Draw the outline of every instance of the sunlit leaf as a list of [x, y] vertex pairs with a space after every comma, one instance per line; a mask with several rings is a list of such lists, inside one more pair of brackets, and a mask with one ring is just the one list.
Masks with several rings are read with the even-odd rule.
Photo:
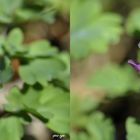
[[26, 83], [27, 83], [31, 85], [36, 84], [34, 83], [38, 82], [43, 85], [46, 85], [47, 82], [53, 80], [53, 79], [57, 79], [63, 72], [65, 70], [65, 66], [64, 63], [56, 59], [52, 58], [48, 59], [38, 59], [31, 62], [30, 64], [21, 66], [19, 70], [19, 73], [22, 80]]
[[1, 118], [0, 121], [0, 134], [1, 132], [0, 140], [21, 140], [21, 139], [23, 136], [23, 127], [20, 119], [16, 117], [9, 117], [5, 118]]
[[19, 91], [20, 90], [16, 88], [12, 89], [11, 93], [7, 96], [8, 103], [5, 106], [7, 111], [15, 111], [24, 110], [34, 115], [40, 119], [41, 118], [48, 119], [48, 122], [43, 122], [46, 123], [46, 126], [55, 131], [60, 133], [64, 133], [68, 134], [69, 132], [69, 102], [70, 98], [68, 93], [59, 88], [57, 88], [51, 85], [49, 85], [44, 88], [45, 89], [40, 90], [36, 90], [32, 88], [29, 88], [24, 94]]
[[23, 54], [26, 52], [26, 48], [22, 46], [24, 45], [22, 44], [24, 39], [24, 37], [23, 32], [18, 28], [16, 28], [12, 30], [8, 35], [4, 43], [4, 46], [6, 50], [9, 55], [14, 56], [18, 55]]
[[[113, 43], [117, 43], [119, 41], [120, 35], [122, 31], [121, 24], [121, 18], [119, 15], [111, 13], [108, 13], [102, 12], [102, 7], [100, 2], [95, 0], [96, 1], [89, 0], [88, 1], [84, 1], [80, 2], [76, 1], [72, 2], [71, 11], [71, 22], [72, 20], [71, 27], [71, 54], [73, 58], [82, 58], [86, 56], [92, 52], [104, 53], [107, 52], [109, 44]], [[89, 6], [91, 7], [93, 8], [89, 8]]]
[[111, 119], [106, 118], [101, 112], [97, 112], [97, 113], [91, 115], [88, 119], [89, 120], [87, 125], [87, 129], [90, 134], [92, 138], [92, 139], [99, 140], [115, 140], [115, 130], [112, 122]]
[[37, 57], [48, 57], [56, 55], [58, 52], [58, 50], [54, 47], [52, 47], [48, 41], [44, 40], [38, 40], [40, 41], [35, 41], [31, 43], [24, 46], [25, 47], [29, 48], [28, 49], [28, 54], [27, 52], [26, 57], [32, 58]]
[[129, 16], [126, 23], [126, 28], [128, 33], [133, 34], [137, 31], [140, 31], [140, 21], [139, 23], [140, 15], [140, 9], [136, 9], [132, 11]]
[[137, 122], [135, 118], [130, 117], [127, 119], [126, 126], [127, 136], [127, 140], [139, 140], [140, 138], [140, 134], [139, 133], [140, 129], [140, 125], [139, 122]]
[[20, 8], [22, 4], [23, 0], [13, 0], [11, 3], [11, 0], [1, 0], [0, 3], [0, 22], [3, 23], [11, 23], [13, 21], [12, 16], [18, 8]]
[[106, 92], [109, 97], [112, 97], [121, 96], [125, 94], [126, 94], [127, 91], [132, 90], [138, 91], [139, 87], [139, 80], [138, 78], [129, 66], [124, 67], [113, 64], [112, 65], [108, 65], [99, 70], [91, 75], [89, 79], [88, 84], [91, 87], [101, 89]]

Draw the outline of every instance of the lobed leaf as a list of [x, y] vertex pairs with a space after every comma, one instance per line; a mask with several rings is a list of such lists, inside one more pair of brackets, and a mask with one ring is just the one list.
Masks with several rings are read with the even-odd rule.
[[23, 136], [23, 127], [20, 119], [16, 117], [8, 117], [6, 118], [1, 118], [0, 121], [0, 131], [1, 133], [0, 140], [14, 140], [12, 139], [17, 140], [21, 140], [21, 139]]
[[[116, 14], [112, 13], [103, 13], [102, 11], [102, 7], [100, 2], [96, 0], [95, 1], [89, 0], [88, 1], [84, 1], [80, 2], [76, 1], [72, 2], [71, 15], [71, 22], [72, 20], [71, 27], [71, 53], [72, 57], [78, 59], [86, 57], [89, 54], [93, 52], [102, 53], [103, 53], [107, 52], [109, 44], [113, 43], [117, 43], [119, 41], [120, 35], [122, 32], [121, 21], [122, 21], [120, 16]], [[91, 9], [89, 8], [89, 4], [93, 8]]]
[[132, 70], [129, 66], [124, 66], [126, 67], [119, 66], [115, 64], [111, 64], [106, 66], [94, 73], [89, 77], [88, 84], [89, 86], [94, 88], [98, 88], [102, 90], [107, 93], [107, 96], [112, 97], [122, 96], [127, 93], [127, 91], [133, 90], [138, 91], [139, 87], [139, 80], [137, 76]]
[[[7, 111], [16, 112], [22, 110], [23, 110], [30, 113], [39, 118], [39, 119], [43, 118], [45, 124], [46, 122], [46, 126], [55, 131], [64, 134], [68, 134], [69, 132], [69, 100], [70, 98], [68, 93], [59, 88], [55, 87], [51, 85], [49, 85], [47, 86], [41, 90], [36, 90], [32, 88], [30, 88], [23, 94], [18, 88], [14, 88], [12, 89], [10, 94], [8, 94], [7, 98], [8, 102], [5, 106], [5, 108]], [[47, 123], [44, 119], [48, 120], [48, 122]]]
[[65, 72], [65, 66], [63, 62], [53, 58], [48, 58], [50, 59], [37, 59], [29, 63], [30, 64], [20, 66], [19, 70], [19, 74], [22, 80], [26, 83], [30, 85], [32, 85], [38, 82], [39, 83], [42, 85], [46, 85], [47, 83], [48, 82], [53, 80], [54, 79], [58, 79], [61, 74], [62, 74], [64, 70]]

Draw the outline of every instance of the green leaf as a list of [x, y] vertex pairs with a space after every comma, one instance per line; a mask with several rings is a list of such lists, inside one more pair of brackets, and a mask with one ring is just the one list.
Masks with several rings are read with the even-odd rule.
[[32, 0], [31, 2], [38, 5], [43, 6], [48, 6], [48, 5], [52, 8], [56, 10], [58, 12], [62, 12], [62, 14], [68, 12], [69, 12], [70, 8], [71, 0], [67, 0], [63, 1], [59, 0], [44, 0], [36, 1]]
[[0, 121], [0, 131], [1, 133], [0, 140], [21, 140], [21, 139], [23, 135], [23, 129], [22, 124], [20, 119], [16, 117], [9, 117], [7, 118], [1, 118]]
[[140, 15], [140, 9], [134, 9], [130, 14], [127, 20], [126, 25], [127, 32], [130, 34], [134, 34], [137, 30], [138, 31], [140, 32], [140, 21], [139, 23]]
[[68, 93], [59, 88], [57, 88], [51, 85], [49, 85], [47, 86], [41, 90], [36, 90], [32, 88], [29, 88], [26, 92], [22, 93], [16, 88], [12, 89], [12, 91], [8, 94], [7, 98], [8, 102], [5, 106], [6, 110], [11, 111], [18, 111], [22, 110], [26, 111], [39, 118], [44, 118], [48, 120], [48, 122], [43, 122], [46, 123], [46, 126], [55, 131], [64, 134], [68, 134], [69, 132], [69, 102], [70, 98]]
[[73, 94], [71, 96], [71, 104], [70, 108], [71, 116], [71, 127], [75, 129], [76, 128], [81, 128], [79, 129], [83, 128], [84, 129], [86, 127], [88, 119], [88, 117], [86, 113], [88, 112], [95, 111], [97, 108], [99, 104], [98, 101], [90, 96], [84, 96], [83, 98], [79, 98], [79, 97]]
[[101, 112], [97, 112], [97, 113], [91, 115], [88, 119], [89, 120], [87, 125], [87, 129], [92, 138], [92, 139], [99, 140], [115, 140], [115, 130], [112, 122], [111, 119], [106, 118]]
[[36, 83], [37, 82], [38, 82], [43, 85], [46, 85], [48, 81], [50, 81], [54, 79], [58, 79], [61, 74], [62, 74], [64, 70], [65, 72], [65, 66], [63, 62], [57, 59], [51, 58], [47, 58], [49, 59], [37, 59], [31, 62], [30, 64], [26, 65], [20, 66], [19, 73], [22, 80], [26, 83], [32, 85]]
[[140, 138], [140, 133], [139, 135], [140, 129], [140, 125], [136, 120], [135, 118], [129, 117], [127, 120], [126, 124], [127, 136], [127, 140], [139, 140]]
[[[63, 134], [64, 133], [69, 133], [69, 123], [70, 119], [69, 102], [69, 98], [70, 100], [69, 94], [58, 88], [55, 88], [51, 86], [47, 87], [49, 88], [46, 88], [47, 91], [44, 90], [40, 99], [40, 101], [43, 105], [44, 106], [40, 107], [38, 111], [43, 115], [47, 114], [47, 112], [51, 112], [53, 116], [51, 117], [49, 121], [46, 125], [47, 126], [52, 129]], [[46, 91], [47, 93], [47, 94], [45, 93]], [[45, 108], [48, 107], [47, 109]]]
[[36, 15], [39, 14], [34, 11], [30, 9], [18, 9], [15, 16], [15, 19], [18, 23], [19, 21], [22, 22], [33, 20], [36, 19]]
[[62, 87], [67, 87], [65, 88], [69, 89], [70, 83], [70, 57], [69, 53], [64, 52], [66, 53], [62, 52], [64, 53], [59, 53], [59, 55], [57, 55], [57, 58], [64, 63], [65, 67], [65, 70], [62, 71], [64, 72], [59, 75], [59, 82], [58, 80], [59, 83], [62, 82]]
[[22, 31], [20, 31], [22, 30], [18, 28], [14, 28], [11, 32], [10, 30], [10, 34], [9, 32], [7, 39], [7, 42], [12, 45], [21, 45], [23, 42], [24, 36]]
[[[48, 7], [46, 7], [48, 8], [40, 11], [38, 11], [33, 9], [26, 7], [28, 8], [23, 8], [16, 11], [15, 16], [15, 21], [18, 22], [34, 21], [40, 21], [38, 20], [43, 21], [50, 23], [53, 23], [55, 19], [54, 20], [55, 11]], [[43, 6], [44, 8], [44, 5]]]
[[91, 75], [88, 81], [88, 84], [90, 87], [102, 89], [103, 91], [107, 93], [107, 96], [112, 97], [123, 96], [128, 91], [133, 90], [138, 91], [139, 87], [139, 80], [137, 76], [130, 67], [126, 66], [124, 67], [113, 64], [111, 64], [104, 67]]
[[15, 11], [21, 7], [23, 0], [13, 0], [11, 4], [11, 0], [1, 0], [0, 3], [0, 22], [3, 23], [11, 23], [12, 21], [12, 16], [14, 15]]
[[[109, 44], [113, 43], [117, 43], [119, 41], [120, 35], [122, 32], [121, 22], [121, 18], [119, 15], [111, 13], [106, 13], [102, 12], [102, 7], [100, 2], [96, 0], [95, 1], [89, 0], [88, 1], [84, 1], [80, 2], [76, 1], [72, 2], [71, 11], [71, 22], [72, 20], [71, 27], [71, 54], [73, 58], [82, 58], [93, 52], [103, 53], [107, 52]], [[89, 8], [89, 4], [91, 8]]]
[[0, 56], [4, 56], [4, 52], [5, 54], [3, 47], [3, 45], [5, 41], [5, 38], [2, 34], [0, 37]]
[[48, 41], [44, 40], [38, 40], [40, 41], [35, 41], [27, 45], [24, 46], [30, 49], [28, 49], [28, 53], [25, 55], [30, 58], [39, 57], [48, 57], [56, 55], [58, 52], [58, 50], [54, 47], [52, 47]]
[[[64, 12], [68, 12], [70, 9], [71, 0], [67, 0], [63, 1], [59, 0], [47, 0], [50, 4], [51, 3], [54, 8], [64, 13]], [[47, 1], [45, 0], [43, 0], [45, 1]]]
[[4, 46], [7, 52], [10, 56], [14, 56], [18, 55], [23, 54], [27, 51], [25, 47], [23, 47], [23, 43], [22, 45], [24, 38], [24, 36], [22, 31], [20, 30], [22, 29], [17, 28], [13, 28], [15, 29], [11, 30], [7, 37], [5, 43], [4, 41]]
[[6, 57], [1, 57], [0, 60], [0, 84], [3, 84], [9, 81], [11, 80], [9, 79], [11, 79], [13, 75], [12, 68], [10, 64], [10, 60]]
[[19, 89], [16, 88], [18, 87], [13, 87], [10, 91], [10, 93], [6, 96], [8, 97], [6, 97], [9, 102], [9, 103], [5, 105], [5, 109], [8, 111], [17, 112], [21, 110], [24, 110], [24, 104], [23, 106], [21, 99], [22, 101], [22, 95], [19, 90]]
[[81, 98], [78, 97], [74, 95], [74, 97], [72, 94], [71, 103], [71, 125], [72, 133], [71, 131], [72, 136], [72, 140], [110, 140], [115, 140], [115, 129], [111, 119], [110, 118], [106, 118], [104, 114], [100, 112], [96, 112], [98, 111], [96, 110], [99, 104], [96, 99], [92, 98], [92, 96], [88, 96]]

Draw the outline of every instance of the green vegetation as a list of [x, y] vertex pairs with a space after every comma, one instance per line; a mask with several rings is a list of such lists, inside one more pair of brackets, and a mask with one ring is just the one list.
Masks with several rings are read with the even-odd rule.
[[[1, 0], [0, 3], [0, 68], [0, 83], [2, 90], [8, 83], [14, 83], [17, 79], [23, 86], [14, 86], [8, 90], [6, 97], [6, 102], [1, 106], [2, 110], [2, 114], [0, 116], [0, 131], [1, 135], [0, 140], [20, 140], [24, 137], [25, 133], [25, 126], [30, 125], [33, 121], [35, 117], [42, 122], [46, 128], [50, 130], [50, 132], [55, 133], [61, 134], [69, 136], [69, 125], [70, 121], [69, 114], [70, 99], [69, 88], [70, 66], [70, 60], [68, 51], [61, 51], [59, 50], [61, 46], [53, 45], [50, 38], [48, 36], [35, 39], [30, 39], [26, 33], [25, 29], [30, 23], [33, 25], [37, 23], [40, 24], [38, 28], [43, 28], [42, 23], [45, 27], [53, 25], [57, 22], [58, 17], [62, 18], [64, 16], [68, 17], [69, 11], [69, 0], [63, 2], [60, 0], [42, 0], [38, 1], [30, 0]], [[28, 43], [25, 38], [29, 39]], [[28, 32], [33, 32], [29, 30], [28, 28]]]
[[[89, 105], [89, 109], [83, 111], [83, 107], [90, 103], [88, 101], [84, 101], [80, 97], [82, 93], [75, 92], [79, 95], [75, 95], [73, 95], [76, 101], [71, 103], [72, 120], [72, 140], [123, 140], [127, 138], [127, 140], [139, 140], [140, 135], [139, 133], [139, 121], [136, 121], [135, 117], [140, 120], [139, 116], [140, 112], [137, 110], [136, 114], [127, 112], [123, 107], [118, 105], [120, 100], [124, 100], [132, 97], [138, 94], [140, 85], [140, 79], [138, 75], [135, 70], [130, 67], [127, 63], [128, 59], [139, 59], [140, 54], [137, 46], [139, 42], [140, 32], [140, 23], [139, 21], [140, 17], [139, 2], [136, 0], [133, 2], [122, 0], [124, 1], [111, 1], [109, 0], [105, 2], [101, 0], [97, 1], [98, 0], [77, 0], [72, 2], [71, 11], [71, 50], [72, 66], [74, 69], [72, 73], [76, 73], [78, 70], [75, 72], [75, 66], [76, 64], [78, 69], [79, 67], [80, 77], [77, 81], [82, 79], [81, 88], [86, 95], [84, 97], [89, 98], [90, 101], [93, 97], [95, 103], [99, 100], [95, 107], [93, 103]], [[115, 54], [119, 60], [114, 61], [110, 57], [115, 57], [114, 54]], [[129, 43], [123, 44], [124, 38], [127, 38]], [[124, 104], [129, 108], [129, 102], [125, 102]], [[121, 108], [115, 110], [117, 105]], [[72, 105], [77, 103], [76, 108]], [[111, 51], [115, 53], [112, 55], [110, 55]], [[124, 124], [126, 124], [126, 128], [124, 131]], [[126, 130], [127, 135], [123, 136]], [[133, 105], [132, 111], [133, 109], [133, 113], [135, 109]], [[112, 116], [112, 111], [116, 116]], [[103, 93], [100, 98], [100, 92]], [[123, 121], [120, 120], [122, 115]], [[73, 77], [75, 82], [75, 74]], [[73, 119], [78, 117], [78, 120]], [[124, 49], [127, 51], [123, 53]], [[105, 59], [102, 63], [102, 61], [105, 57]], [[139, 99], [135, 102], [139, 102]], [[115, 122], [116, 120], [121, 122]], [[119, 115], [119, 110], [121, 112]], [[115, 47], [119, 47], [118, 49]], [[88, 74], [85, 72], [89, 72]], [[110, 114], [107, 112], [111, 112]]]

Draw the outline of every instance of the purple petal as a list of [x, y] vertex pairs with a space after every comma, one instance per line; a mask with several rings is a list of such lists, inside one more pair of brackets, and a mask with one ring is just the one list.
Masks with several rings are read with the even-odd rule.
[[140, 72], [140, 64], [135, 62], [136, 61], [130, 60], [128, 60], [128, 64], [129, 64], [133, 67], [139, 72]]

